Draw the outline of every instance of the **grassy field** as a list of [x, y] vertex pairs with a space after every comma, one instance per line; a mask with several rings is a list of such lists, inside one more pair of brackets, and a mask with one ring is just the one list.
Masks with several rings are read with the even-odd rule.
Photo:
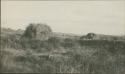
[[105, 40], [82, 40], [66, 39], [62, 39], [54, 37], [44, 41], [35, 40], [21, 39], [15, 38], [12, 36], [4, 37], [2, 37], [1, 42], [2, 49], [1, 50], [1, 67], [0, 72], [5, 73], [74, 73], [93, 74], [125, 74], [125, 41], [121, 41]]

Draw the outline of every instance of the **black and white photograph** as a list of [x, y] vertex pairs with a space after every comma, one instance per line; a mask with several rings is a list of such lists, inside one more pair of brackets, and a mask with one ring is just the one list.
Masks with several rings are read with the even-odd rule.
[[125, 1], [123, 0], [95, 0], [57, 0], [21, 0], [1, 0], [1, 13], [0, 42], [1, 40], [0, 47], [0, 73], [5, 73], [12, 74], [16, 73], [17, 74], [22, 73], [29, 74], [33, 73], [34, 74], [55, 74], [53, 73], [62, 74], [76, 74], [74, 73], [83, 74], [125, 74]]

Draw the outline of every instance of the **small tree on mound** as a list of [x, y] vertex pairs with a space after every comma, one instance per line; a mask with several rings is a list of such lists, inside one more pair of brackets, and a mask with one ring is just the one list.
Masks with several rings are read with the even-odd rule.
[[33, 23], [29, 25], [26, 29], [23, 35], [23, 38], [33, 39], [38, 40], [47, 40], [51, 35], [52, 31], [50, 27], [44, 24], [33, 24]]

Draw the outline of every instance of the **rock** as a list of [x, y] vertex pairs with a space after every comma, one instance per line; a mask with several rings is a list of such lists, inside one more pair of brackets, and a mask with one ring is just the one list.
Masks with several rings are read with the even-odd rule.
[[45, 40], [49, 39], [49, 38], [51, 35], [52, 31], [50, 27], [44, 24], [30, 24], [26, 29], [23, 35], [23, 37], [36, 40]]

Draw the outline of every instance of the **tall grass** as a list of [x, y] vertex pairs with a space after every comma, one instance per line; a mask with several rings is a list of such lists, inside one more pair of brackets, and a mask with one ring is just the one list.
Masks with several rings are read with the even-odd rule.
[[[1, 53], [2, 51], [1, 62], [2, 64], [1, 69], [0, 71], [4, 73], [6, 72], [19, 73], [74, 73], [93, 74], [124, 74], [125, 72], [125, 42], [123, 41], [119, 41], [99, 40], [78, 40], [68, 39], [52, 38], [48, 40], [44, 41], [32, 40], [24, 39], [20, 40], [11, 38], [3, 38], [2, 41], [2, 48]], [[56, 53], [54, 52], [56, 49]], [[33, 55], [36, 54], [38, 55]]]

